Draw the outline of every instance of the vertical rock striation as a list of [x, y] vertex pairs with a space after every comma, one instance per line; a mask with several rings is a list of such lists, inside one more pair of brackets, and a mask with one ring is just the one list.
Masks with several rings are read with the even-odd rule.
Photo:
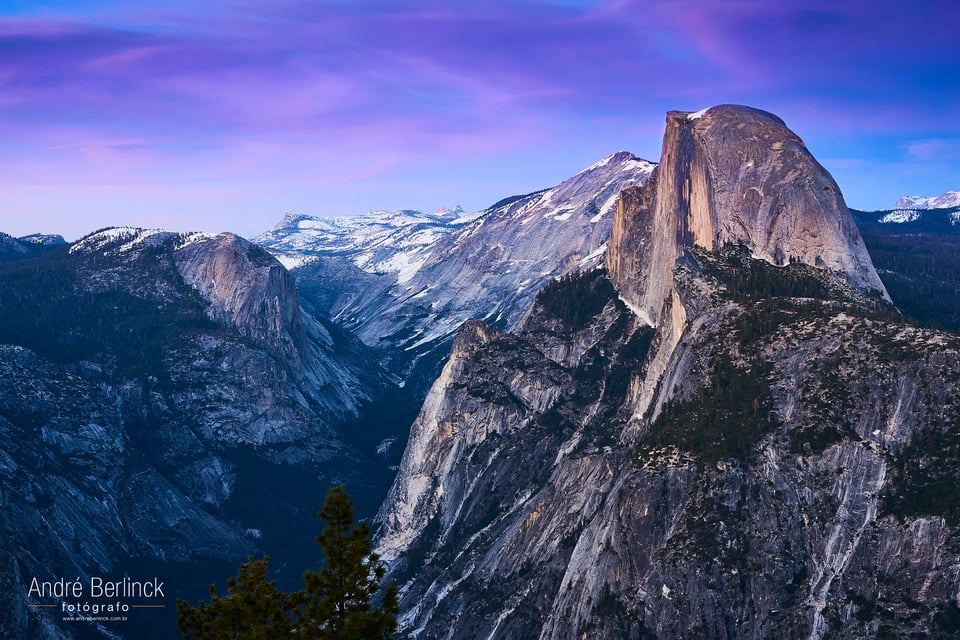
[[828, 269], [859, 289], [876, 291], [886, 298], [885, 288], [878, 277], [855, 224], [832, 177], [811, 155], [800, 138], [773, 114], [743, 106], [721, 105], [693, 114], [677, 111], [668, 112], [661, 161], [644, 187], [624, 190], [618, 203], [606, 263], [612, 279], [629, 305], [653, 324], [658, 323], [662, 307], [670, 292], [674, 264], [685, 248], [696, 247], [712, 250], [731, 244], [745, 245], [753, 256], [779, 266], [796, 262]]

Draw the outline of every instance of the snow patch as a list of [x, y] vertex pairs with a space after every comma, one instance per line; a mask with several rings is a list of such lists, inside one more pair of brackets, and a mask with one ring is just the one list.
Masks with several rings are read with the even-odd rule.
[[611, 212], [612, 212], [619, 197], [619, 191], [610, 196], [601, 207], [599, 212], [589, 220], [592, 223], [597, 223], [606, 215]]
[[647, 160], [636, 158], [623, 163], [621, 167], [624, 173], [633, 172], [648, 174], [656, 167], [657, 163], [647, 161]]
[[543, 218], [556, 220], [559, 221], [565, 221], [569, 219], [573, 212], [569, 207], [560, 207], [547, 212], [543, 216]]
[[224, 235], [223, 233], [217, 234], [198, 232], [181, 236], [177, 244], [177, 248], [179, 249], [189, 245], [212, 240]]
[[584, 258], [579, 261], [577, 265], [578, 269], [583, 270], [598, 266], [607, 250], [608, 243], [604, 241], [599, 247]]
[[920, 212], [914, 209], [900, 209], [891, 211], [883, 216], [879, 220], [880, 223], [903, 223], [914, 222], [920, 218]]
[[289, 271], [312, 263], [318, 260], [317, 256], [312, 256], [289, 254], [274, 254], [274, 257]]
[[702, 117], [709, 111], [710, 107], [705, 108], [693, 113], [688, 114], [687, 117], [688, 120], [697, 120]]

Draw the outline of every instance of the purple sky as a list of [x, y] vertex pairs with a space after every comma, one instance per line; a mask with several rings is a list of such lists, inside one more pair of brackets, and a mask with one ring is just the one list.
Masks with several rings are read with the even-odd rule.
[[484, 208], [500, 198], [552, 185], [610, 153], [624, 149], [657, 161], [665, 111], [729, 102], [756, 106], [779, 114], [837, 179], [851, 207], [886, 208], [902, 194], [936, 194], [960, 187], [960, 8], [956, 0], [777, 0], [586, 0], [462, 2], [458, 0], [204, 0], [4, 0], [0, 13], [0, 230], [16, 235], [34, 232], [60, 233], [71, 239], [102, 226], [123, 224], [185, 230], [231, 230], [250, 237], [270, 227], [286, 212], [340, 216], [378, 209]]

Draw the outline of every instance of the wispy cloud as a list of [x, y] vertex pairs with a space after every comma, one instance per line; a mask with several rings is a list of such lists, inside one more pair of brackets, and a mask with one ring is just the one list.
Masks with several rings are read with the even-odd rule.
[[[479, 183], [518, 184], [518, 175], [530, 175], [530, 188], [544, 185], [549, 167], [582, 168], [603, 154], [625, 148], [655, 157], [664, 110], [729, 102], [746, 103], [778, 112], [815, 150], [833, 157], [856, 158], [856, 153], [906, 155], [917, 162], [951, 160], [960, 132], [960, 96], [953, 79], [960, 74], [960, 56], [954, 33], [960, 10], [953, 0], [906, 4], [892, 0], [855, 1], [797, 0], [774, 3], [758, 0], [591, 0], [455, 2], [437, 0], [279, 1], [227, 0], [197, 4], [185, 0], [84, 3], [48, 0], [41, 11], [28, 2], [0, 17], [0, 184], [127, 184], [132, 185], [256, 183], [280, 200], [284, 193], [307, 184], [315, 201], [349, 202], [341, 194], [395, 189], [395, 207], [420, 205], [405, 198], [434, 191], [439, 167], [470, 166]], [[478, 207], [491, 195], [475, 195]], [[529, 162], [545, 153], [550, 161]]]
[[906, 146], [906, 153], [909, 158], [925, 161], [955, 161], [960, 160], [960, 138], [946, 139], [948, 138], [936, 138], [934, 139], [917, 140], [909, 142]]

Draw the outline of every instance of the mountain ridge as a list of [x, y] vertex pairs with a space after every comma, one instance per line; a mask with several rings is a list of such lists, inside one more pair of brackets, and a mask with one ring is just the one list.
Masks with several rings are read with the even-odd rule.
[[[551, 278], [560, 276], [582, 264], [599, 263], [608, 236], [616, 197], [622, 188], [644, 182], [654, 165], [627, 152], [616, 152], [549, 189], [503, 199], [485, 211], [456, 219], [452, 225], [444, 217], [443, 228], [429, 227], [436, 236], [417, 246], [417, 258], [404, 263], [415, 267], [402, 276], [398, 270], [376, 269], [350, 255], [325, 255], [292, 269], [303, 297], [328, 307], [331, 317], [345, 329], [355, 333], [365, 344], [383, 353], [385, 367], [404, 381], [412, 377], [424, 389], [439, 371], [435, 364], [445, 356], [455, 333], [464, 321], [482, 318], [508, 328], [515, 326], [539, 289]], [[398, 236], [393, 243], [381, 244], [387, 264], [403, 253], [403, 236]], [[263, 244], [276, 254], [285, 250], [271, 239]], [[428, 214], [418, 214], [419, 218], [431, 219]], [[417, 230], [415, 223], [405, 229]]]
[[[292, 277], [268, 252], [233, 234], [186, 234], [130, 228], [101, 230], [37, 256], [0, 265], [0, 354], [0, 494], [0, 560], [3, 575], [125, 575], [145, 566], [170, 579], [168, 597], [200, 597], [212, 574], [248, 554], [269, 549], [279, 566], [303, 566], [305, 552], [288, 543], [313, 524], [317, 501], [330, 484], [349, 480], [365, 510], [387, 480], [386, 462], [375, 452], [378, 425], [355, 425], [357, 413], [387, 401], [395, 386], [368, 349], [330, 322], [300, 305]], [[27, 607], [27, 586], [20, 584], [0, 606], [0, 621], [18, 620], [10, 637], [70, 637], [69, 629], [57, 629], [57, 616]], [[142, 619], [114, 630], [129, 637], [150, 637]]]
[[931, 209], [957, 207], [960, 206], [960, 191], [948, 191], [936, 196], [904, 196], [897, 200], [891, 208], [895, 210], [900, 209]]
[[[958, 560], [953, 491], [945, 504], [912, 501], [939, 480], [918, 471], [933, 456], [945, 478], [960, 467], [960, 449], [924, 446], [923, 442], [954, 442], [960, 408], [960, 343], [955, 335], [906, 326], [884, 299], [868, 257], [842, 223], [826, 236], [836, 254], [818, 265], [809, 244], [768, 244], [768, 235], [727, 235], [728, 243], [707, 244], [705, 231], [723, 229], [725, 213], [711, 209], [711, 191], [696, 195], [696, 182], [711, 184], [703, 165], [700, 179], [687, 173], [702, 156], [684, 150], [682, 137], [667, 132], [662, 166], [675, 177], [654, 174], [642, 189], [626, 190], [617, 209], [608, 270], [584, 271], [543, 290], [513, 334], [477, 321], [464, 326], [414, 425], [396, 481], [378, 516], [378, 547], [401, 585], [402, 627], [411, 637], [666, 638], [874, 637], [955, 632]], [[831, 186], [816, 164], [806, 163], [807, 173], [782, 178], [802, 201], [807, 185]], [[846, 208], [830, 205], [812, 220], [814, 228]], [[742, 115], [708, 109], [693, 122]], [[733, 194], [756, 184], [729, 184]], [[687, 205], [662, 207], [660, 197]], [[685, 169], [669, 157], [690, 158]]]

